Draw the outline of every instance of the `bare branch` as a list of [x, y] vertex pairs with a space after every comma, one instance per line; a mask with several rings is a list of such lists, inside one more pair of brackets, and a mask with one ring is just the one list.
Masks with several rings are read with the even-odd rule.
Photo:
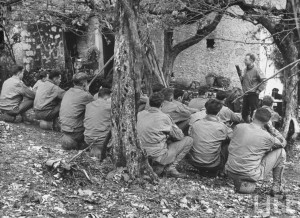
[[221, 20], [223, 16], [223, 14], [217, 14], [213, 21], [211, 23], [204, 27], [200, 29], [198, 29], [195, 35], [184, 41], [179, 43], [173, 47], [172, 52], [178, 54], [182, 51], [193, 45], [197, 44], [199, 42], [211, 33], [217, 26]]

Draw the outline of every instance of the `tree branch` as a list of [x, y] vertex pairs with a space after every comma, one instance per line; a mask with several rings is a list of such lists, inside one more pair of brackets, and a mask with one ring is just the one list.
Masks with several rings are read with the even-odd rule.
[[259, 13], [253, 9], [263, 10], [261, 11], [266, 11], [273, 14], [274, 15], [280, 15], [286, 12], [286, 9], [278, 9], [275, 7], [269, 8], [271, 7], [257, 5], [246, 3], [246, 1], [244, 0], [238, 0], [233, 4], [239, 6], [243, 11], [248, 12], [254, 12]]
[[171, 51], [177, 54], [178, 54], [182, 51], [193, 45], [197, 44], [199, 42], [207, 36], [214, 30], [215, 30], [217, 26], [221, 20], [223, 16], [222, 12], [216, 15], [216, 16], [212, 22], [206, 26], [202, 28], [197, 30], [196, 34], [188, 39], [175, 45]]
[[173, 30], [165, 30], [164, 33], [164, 49], [168, 52], [172, 52], [173, 40]]
[[[23, 1], [21, 0], [8, 0], [10, 1], [6, 1], [4, 5], [7, 6], [21, 2]], [[2, 4], [2, 1], [1, 2]]]

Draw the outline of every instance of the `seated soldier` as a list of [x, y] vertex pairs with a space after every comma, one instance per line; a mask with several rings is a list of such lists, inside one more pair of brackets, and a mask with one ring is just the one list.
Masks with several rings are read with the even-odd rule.
[[272, 97], [270, 96], [264, 96], [263, 100], [262, 101], [262, 108], [264, 108], [268, 110], [271, 114], [272, 115], [270, 121], [271, 122], [274, 127], [275, 125], [275, 123], [281, 122], [282, 118], [278, 113], [274, 111], [273, 106], [274, 101]]
[[88, 87], [88, 83], [87, 81], [88, 77], [86, 73], [79, 72], [74, 75], [73, 78], [74, 87], [69, 89], [65, 94], [62, 100], [61, 105], [60, 111], [59, 115], [61, 124], [61, 129], [64, 134], [62, 141], [62, 147], [67, 150], [74, 149], [81, 149], [85, 146], [84, 141], [84, 128], [83, 123], [86, 106], [89, 103], [93, 101], [93, 96], [87, 91]]
[[35, 95], [35, 93], [22, 82], [23, 74], [23, 66], [13, 66], [12, 71], [12, 77], [3, 82], [2, 89], [0, 99], [0, 110], [3, 112], [2, 119], [7, 122], [14, 122], [17, 115], [21, 115], [23, 122], [27, 123], [31, 121], [26, 115], [26, 111], [32, 108]]
[[152, 92], [154, 93], [162, 91], [165, 87], [164, 85], [157, 83], [153, 85], [152, 88]]
[[179, 107], [183, 107], [184, 108], [192, 113], [195, 113], [199, 111], [198, 109], [188, 107], [188, 106], [182, 103], [184, 92], [183, 90], [179, 89], [174, 89], [173, 94], [174, 92], [174, 98], [173, 103], [177, 104]]
[[[268, 110], [271, 114], [271, 118], [268, 123], [264, 126], [264, 129], [270, 133], [272, 135], [276, 137], [279, 136], [281, 137], [282, 136], [280, 132], [275, 128], [276, 124], [281, 121], [282, 118], [281, 117], [278, 113], [274, 111], [272, 107], [273, 105], [273, 98], [270, 96], [265, 96], [263, 99], [262, 104], [264, 105], [260, 108], [264, 108]], [[250, 119], [253, 120], [254, 118], [254, 116], [256, 111], [255, 109], [253, 117]]]
[[215, 99], [210, 99], [205, 103], [206, 111], [206, 117], [195, 122], [191, 126], [190, 135], [193, 139], [193, 145], [189, 155], [188, 155], [190, 163], [195, 167], [201, 170], [212, 172], [223, 172], [225, 164], [227, 160], [228, 154], [228, 149], [229, 139], [233, 131], [225, 125], [220, 119], [217, 115], [222, 107], [222, 103]]
[[281, 100], [282, 98], [282, 94], [279, 94], [279, 89], [277, 88], [273, 88], [272, 91], [272, 97], [273, 95], [274, 99]]
[[[103, 84], [103, 86], [100, 86], [99, 90], [98, 91], [103, 88], [106, 88], [111, 89], [108, 87], [111, 87], [107, 84]], [[98, 92], [93, 95], [93, 99], [96, 100], [98, 99]]]
[[[178, 177], [183, 177], [185, 176], [177, 171], [176, 167], [182, 159], [183, 159], [190, 149], [193, 141], [190, 137], [185, 137], [181, 130], [177, 127], [170, 116], [164, 113], [160, 109], [164, 101], [164, 94], [158, 92], [151, 95], [149, 99], [150, 109], [142, 111], [138, 113], [137, 124], [137, 129], [138, 135], [141, 141], [142, 146], [146, 151], [149, 157], [154, 163], [158, 163], [164, 166], [168, 165], [165, 171], [167, 175]], [[161, 174], [161, 171], [156, 171], [157, 174]]]
[[162, 107], [161, 111], [169, 115], [173, 120], [178, 127], [186, 133], [188, 128], [189, 121], [191, 114], [196, 112], [194, 109], [194, 111], [188, 107], [178, 102], [176, 103], [173, 101], [174, 97], [174, 90], [170, 88], [166, 88], [161, 91], [164, 96], [165, 100]]
[[206, 103], [208, 99], [205, 97], [206, 91], [207, 93], [208, 87], [206, 86], [200, 86], [198, 92], [199, 96], [197, 98], [193, 98], [189, 103], [188, 105], [190, 108], [194, 108], [200, 110], [205, 109], [205, 103]]
[[223, 105], [223, 106], [218, 114], [219, 118], [225, 122], [240, 123], [242, 120], [241, 114], [235, 113], [232, 110], [225, 106], [225, 101], [227, 96], [225, 92], [223, 91], [219, 91], [218, 93], [217, 91], [216, 99], [220, 101]]
[[59, 71], [53, 70], [55, 71], [50, 71], [49, 75], [49, 79], [46, 80], [43, 85], [39, 86], [36, 92], [36, 94], [34, 102], [34, 108], [35, 114], [37, 119], [47, 121], [56, 121], [59, 116], [60, 104], [61, 100], [63, 97], [65, 93], [65, 91], [59, 87], [59, 85], [61, 81], [61, 75]]
[[99, 89], [98, 95], [98, 99], [88, 104], [87, 104], [85, 113], [84, 124], [85, 131], [84, 132], [85, 142], [90, 146], [93, 142], [93, 147], [91, 150], [91, 154], [96, 157], [101, 158], [102, 149], [103, 147], [103, 143], [106, 137], [110, 130], [111, 124], [111, 90], [106, 88], [101, 88], [103, 89]]
[[41, 87], [47, 79], [48, 77], [48, 72], [44, 70], [38, 73], [40, 74], [38, 75], [39, 79], [38, 80], [35, 84], [32, 89], [35, 93], [40, 85]]
[[207, 110], [204, 109], [200, 110], [201, 111], [195, 113], [191, 115], [189, 122], [189, 124], [190, 126], [197, 121], [203, 119], [207, 116], [206, 111]]
[[184, 92], [183, 90], [176, 88], [174, 90], [174, 101], [179, 102], [181, 102], [182, 103]]
[[263, 129], [264, 127], [269, 121], [271, 117], [271, 113], [265, 108], [258, 108], [255, 114], [253, 122], [249, 124], [240, 124], [236, 126], [229, 147], [229, 152], [228, 161], [226, 165], [226, 169], [229, 177], [240, 180], [254, 182], [264, 179], [272, 170], [273, 174], [273, 185], [271, 194], [280, 193], [283, 189], [282, 178], [286, 157], [286, 153], [284, 149], [286, 142], [284, 138], [281, 135], [273, 136]]
[[[161, 92], [165, 87], [161, 84], [157, 83], [153, 85], [152, 88], [152, 92], [154, 93]], [[146, 100], [146, 102], [144, 110], [148, 110], [150, 107], [149, 103], [149, 99], [148, 97], [141, 100], [144, 101]], [[141, 111], [143, 110], [138, 110]]]

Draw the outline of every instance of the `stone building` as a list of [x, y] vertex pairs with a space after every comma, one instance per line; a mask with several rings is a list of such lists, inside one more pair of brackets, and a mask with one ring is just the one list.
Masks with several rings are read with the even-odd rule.
[[61, 28], [47, 24], [33, 23], [35, 24], [29, 24], [17, 22], [15, 27], [13, 29], [11, 35], [16, 36], [18, 35], [19, 37], [18, 41], [14, 42], [13, 47], [14, 53], [16, 60], [17, 64], [24, 65], [26, 70], [31, 70], [37, 68], [42, 68], [46, 69], [55, 66], [58, 68], [64, 68], [65, 64], [64, 51], [63, 34]]
[[[58, 69], [63, 72], [67, 81], [71, 78], [72, 74], [76, 73], [79, 68], [84, 69], [88, 72], [93, 73], [98, 69], [101, 69], [106, 61], [113, 55], [114, 47], [114, 42], [112, 34], [105, 30], [100, 33], [100, 25], [97, 18], [89, 15], [90, 9], [86, 8], [88, 20], [80, 19], [84, 22], [78, 24], [75, 18], [64, 25], [55, 21], [51, 23], [37, 17], [23, 16], [24, 11], [19, 9], [27, 4], [35, 4], [34, 0], [29, 2], [19, 3], [9, 7], [9, 16], [2, 17], [3, 23], [9, 23], [5, 31], [1, 29], [0, 23], [0, 52], [12, 57], [12, 61], [8, 61], [2, 54], [0, 60], [0, 65], [1, 83], [8, 77], [9, 67], [6, 62], [13, 62], [13, 57], [18, 65], [23, 65], [28, 72], [35, 72], [40, 69]], [[71, 3], [77, 4], [76, 1], [70, 0], [63, 1], [57, 0], [52, 0], [50, 7], [54, 7], [55, 10], [61, 9], [72, 16], [72, 13], [76, 13]], [[7, 11], [7, 7], [2, 7], [0, 11]], [[105, 70], [112, 68], [112, 63]], [[110, 44], [108, 41], [103, 39], [112, 39]], [[49, 7], [43, 5], [40, 7]], [[7, 18], [10, 21], [6, 22]], [[38, 13], [36, 16], [40, 16]]]
[[[269, 77], [273, 75], [276, 71], [273, 63], [269, 56], [273, 48], [272, 42], [266, 30], [260, 26], [256, 26], [248, 22], [233, 18], [225, 15], [215, 30], [203, 40], [195, 45], [190, 47], [179, 54], [175, 61], [173, 70], [176, 81], [189, 85], [193, 81], [198, 81], [201, 85], [205, 85], [205, 76], [211, 73], [231, 79], [231, 87], [242, 87], [238, 77], [235, 65], [239, 65], [241, 69], [245, 68], [243, 61], [246, 53], [254, 53], [257, 58], [256, 65]], [[174, 45], [192, 36], [196, 33], [197, 27], [195, 24], [181, 27], [174, 31]], [[270, 95], [273, 88], [277, 88], [282, 92], [283, 86], [279, 78], [275, 78], [268, 81], [266, 90], [261, 95]], [[160, 43], [163, 42], [163, 31], [156, 31], [157, 39], [155, 40], [157, 52], [162, 64], [163, 58], [163, 45]], [[238, 7], [231, 7], [229, 11], [239, 14], [243, 13]], [[282, 0], [277, 2], [282, 3], [277, 7], [286, 7]]]
[[[86, 30], [86, 33], [82, 35], [77, 34], [71, 31], [63, 31], [61, 27], [49, 24], [41, 23], [27, 24], [29, 23], [17, 23], [13, 30], [12, 36], [17, 34], [21, 37], [18, 42], [14, 43], [13, 48], [17, 63], [17, 64], [24, 65], [27, 70], [30, 70], [38, 68], [49, 69], [72, 69], [76, 72], [76, 64], [81, 66], [86, 65], [87, 70], [95, 70], [104, 65], [104, 61], [105, 61], [102, 35], [99, 30], [99, 23], [97, 19], [92, 17], [89, 21], [89, 24]], [[75, 66], [69, 65], [73, 62]]]

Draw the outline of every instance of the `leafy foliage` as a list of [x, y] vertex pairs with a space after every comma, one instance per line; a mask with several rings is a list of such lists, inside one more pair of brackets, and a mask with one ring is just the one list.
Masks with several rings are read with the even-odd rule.
[[275, 47], [269, 57], [274, 63], [276, 69], [278, 70], [284, 67], [285, 65], [284, 60], [281, 53], [277, 47]]

